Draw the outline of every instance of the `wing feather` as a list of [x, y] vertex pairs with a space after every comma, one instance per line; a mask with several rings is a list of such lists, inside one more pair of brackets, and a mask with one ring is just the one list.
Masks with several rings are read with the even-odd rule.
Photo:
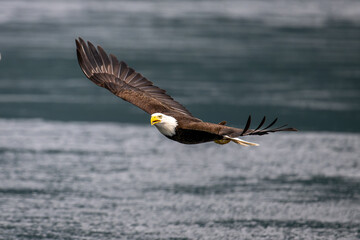
[[118, 78], [119, 77], [120, 69], [120, 65], [117, 59], [114, 55], [110, 54], [111, 61], [112, 63], [113, 75]]
[[181, 125], [182, 128], [206, 132], [223, 136], [237, 137], [241, 136], [252, 135], [264, 135], [272, 132], [289, 131], [298, 131], [294, 128], [284, 128], [288, 125], [284, 125], [280, 127], [268, 129], [276, 122], [275, 120], [270, 124], [266, 128], [260, 129], [265, 122], [264, 117], [258, 128], [254, 129], [249, 129], [251, 124], [251, 116], [249, 116], [244, 129], [237, 128], [226, 126], [225, 125], [226, 122], [222, 122], [218, 124], [211, 123], [205, 122], [192, 122]]
[[[99, 46], [97, 46], [98, 53], [99, 53], [103, 63], [101, 70], [104, 72], [113, 73], [112, 69], [112, 65], [108, 56], [103, 49]], [[95, 56], [94, 54], [94, 57], [99, 57], [99, 55]], [[90, 43], [89, 41], [88, 44]]]
[[94, 59], [94, 61], [96, 65], [96, 71], [102, 71], [104, 70], [103, 66], [104, 64], [102, 60], [102, 59], [98, 53], [96, 49], [92, 43], [88, 42], [89, 48], [92, 55]]
[[281, 127], [271, 128], [276, 122], [277, 122], [278, 118], [275, 118], [269, 125], [262, 129], [261, 128], [264, 123], [266, 118], [264, 117], [257, 128], [255, 129], [249, 129], [251, 123], [251, 119], [249, 115], [249, 118], [244, 129], [240, 135], [236, 135], [238, 134], [236, 132], [232, 134], [232, 136], [237, 137], [237, 136], [256, 135], [263, 135], [267, 134], [271, 132], [288, 131], [297, 131], [296, 129], [292, 128], [284, 128], [288, 125], [279, 126]]
[[265, 122], [266, 118], [265, 115], [262, 120], [258, 126], [254, 131], [255, 131], [261, 128]]
[[157, 112], [171, 111], [193, 117], [191, 113], [183, 106], [174, 100], [171, 96], [167, 95], [165, 90], [153, 85], [153, 83], [130, 67], [123, 61], [119, 62], [113, 54], [107, 55], [103, 48], [99, 46], [95, 47], [90, 41], [86, 43], [83, 39], [79, 38], [76, 42], [78, 62], [85, 75], [92, 81], [99, 86], [106, 88], [119, 97], [137, 106], [150, 114]]

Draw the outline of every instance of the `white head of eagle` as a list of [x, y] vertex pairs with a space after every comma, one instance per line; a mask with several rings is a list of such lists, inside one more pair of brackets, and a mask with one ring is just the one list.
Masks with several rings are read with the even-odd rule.
[[155, 125], [160, 132], [164, 135], [170, 137], [174, 135], [175, 135], [175, 128], [176, 128], [178, 124], [176, 119], [173, 117], [160, 113], [155, 113], [151, 115], [151, 125]]

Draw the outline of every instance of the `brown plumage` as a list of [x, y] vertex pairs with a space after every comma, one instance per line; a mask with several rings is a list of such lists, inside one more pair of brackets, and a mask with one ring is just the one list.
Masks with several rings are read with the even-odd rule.
[[[85, 43], [83, 39], [79, 38], [76, 42], [78, 62], [82, 70], [87, 77], [98, 86], [103, 87], [107, 89], [117, 96], [133, 104], [148, 113], [152, 115], [152, 124], [156, 124], [160, 132], [169, 138], [176, 141], [187, 144], [192, 144], [213, 141], [220, 144], [224, 144], [230, 141], [243, 145], [258, 145], [236, 138], [240, 136], [253, 135], [263, 135], [271, 132], [288, 131], [297, 131], [293, 128], [285, 128], [286, 125], [275, 128], [270, 128], [276, 123], [277, 119], [264, 128], [261, 128], [265, 122], [266, 118], [264, 117], [256, 129], [250, 129], [251, 118], [250, 115], [244, 129], [235, 128], [227, 126], [225, 121], [218, 124], [204, 122], [197, 118], [193, 117], [191, 113], [183, 106], [166, 93], [166, 91], [153, 85], [153, 83], [131, 68], [126, 65], [123, 61], [119, 62], [113, 54], [107, 55], [103, 49], [99, 46], [97, 48], [90, 42]], [[174, 119], [174, 132], [171, 126], [165, 125], [166, 130], [159, 122], [164, 121], [170, 116], [169, 120]], [[160, 115], [164, 115], [164, 120], [161, 120], [162, 116], [157, 116], [156, 121], [154, 115]], [[167, 132], [168, 130], [172, 133]]]

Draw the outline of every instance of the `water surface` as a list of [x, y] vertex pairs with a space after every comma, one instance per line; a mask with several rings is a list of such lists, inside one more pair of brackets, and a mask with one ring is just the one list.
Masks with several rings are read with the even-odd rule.
[[[0, 0], [0, 19], [0, 190], [0, 239], [258, 239], [360, 239], [360, 151], [360, 2], [351, 0], [191, 1], [170, 1], [154, 0], [120, 1], [70, 0], [50, 1]], [[301, 129], [299, 133], [276, 134], [245, 139], [260, 143], [259, 148], [246, 148], [233, 144], [221, 146], [212, 143], [189, 146], [170, 141], [149, 125], [149, 115], [88, 81], [77, 64], [74, 39], [81, 36], [119, 57], [182, 103], [197, 117], [212, 122], [227, 120], [229, 125], [243, 127], [249, 114], [258, 123], [265, 114], [269, 119], [279, 117], [279, 122]]]
[[258, 148], [245, 148], [235, 144], [219, 145], [212, 143], [190, 146], [168, 140], [153, 128], [134, 125], [94, 123], [53, 122], [38, 120], [0, 120], [0, 155], [0, 235], [5, 239], [191, 239], [353, 239], [359, 238], [360, 210], [360, 156], [359, 152], [360, 142], [359, 134], [321, 133], [314, 132], [272, 135], [250, 139], [261, 144]]

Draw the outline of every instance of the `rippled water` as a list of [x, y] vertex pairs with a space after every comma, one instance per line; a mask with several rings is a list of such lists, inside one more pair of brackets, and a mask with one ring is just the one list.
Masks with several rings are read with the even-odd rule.
[[0, 120], [0, 232], [3, 239], [107, 239], [123, 238], [136, 239], [338, 239], [356, 239], [359, 235], [360, 213], [360, 156], [359, 152], [360, 142], [359, 134], [325, 133], [304, 133], [271, 135], [251, 139], [262, 144], [257, 148], [246, 148], [233, 144], [221, 146], [213, 143], [191, 146], [183, 145], [170, 141], [161, 135], [155, 128], [135, 125], [92, 123], [68, 123], [37, 120]]
[[[189, 1], [173, 1], [153, 0], [122, 1], [70, 0], [50, 1], [0, 0], [0, 239], [285, 239], [360, 239], [360, 233], [360, 40], [360, 2], [351, 0]], [[149, 116], [87, 80], [77, 65], [74, 39], [80, 36], [102, 46], [106, 50], [116, 55], [185, 105], [196, 117], [213, 122], [228, 121], [229, 125], [242, 127], [250, 113], [255, 121], [260, 121], [263, 115], [298, 128], [301, 132], [245, 138], [261, 144], [259, 148], [246, 148], [233, 144], [221, 146], [212, 143], [189, 146], [170, 141], [149, 125]]]

